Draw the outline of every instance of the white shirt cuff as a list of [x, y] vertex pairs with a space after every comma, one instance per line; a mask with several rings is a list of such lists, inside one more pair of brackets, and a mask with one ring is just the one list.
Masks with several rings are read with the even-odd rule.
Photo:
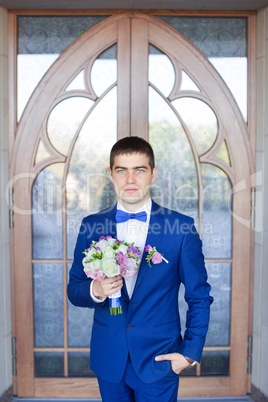
[[103, 303], [101, 302], [105, 301], [106, 298], [96, 298], [93, 294], [93, 286], [94, 280], [93, 280], [90, 285], [90, 295], [92, 299], [95, 303]]

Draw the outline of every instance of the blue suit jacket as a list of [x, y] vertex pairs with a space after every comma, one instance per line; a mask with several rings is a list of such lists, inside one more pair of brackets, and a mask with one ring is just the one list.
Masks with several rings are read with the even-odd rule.
[[[101, 235], [111, 235], [116, 238], [116, 225], [115, 218], [116, 206], [87, 217], [83, 219], [74, 254], [74, 260], [70, 273], [70, 278], [68, 286], [68, 298], [74, 305], [82, 307], [95, 308], [93, 328], [92, 329], [90, 366], [92, 370], [103, 379], [116, 383], [121, 381], [129, 353], [136, 373], [144, 383], [151, 383], [171, 373], [171, 365], [169, 361], [156, 362], [153, 358], [157, 355], [178, 352], [199, 361], [201, 356], [208, 327], [210, 305], [213, 299], [209, 296], [210, 286], [207, 282], [207, 277], [200, 238], [195, 228], [193, 219], [162, 207], [153, 202], [149, 227], [146, 243], [156, 247], [169, 262], [165, 262], [149, 267], [145, 259], [147, 253], [144, 253], [131, 301], [128, 297], [125, 282], [122, 291], [122, 301], [123, 315], [110, 316], [108, 299], [99, 304], [95, 303], [90, 296], [90, 281], [84, 273], [82, 264], [83, 252], [91, 244], [92, 240], [98, 240]], [[178, 303], [178, 292], [181, 281], [185, 286], [185, 299], [189, 306], [186, 323], [186, 331], [182, 340]]]

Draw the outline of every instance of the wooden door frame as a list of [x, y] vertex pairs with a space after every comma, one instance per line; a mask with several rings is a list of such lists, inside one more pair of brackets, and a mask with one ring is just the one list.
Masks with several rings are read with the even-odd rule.
[[[28, 310], [33, 311], [32, 296], [32, 279], [31, 272], [20, 271], [15, 273], [15, 259], [12, 254], [12, 308], [13, 334], [15, 338], [17, 333], [23, 334], [18, 343], [18, 370], [27, 370], [32, 376], [18, 382], [15, 376], [14, 381], [14, 393], [24, 396], [52, 396], [47, 390], [48, 380], [51, 385], [50, 389], [55, 390], [54, 396], [67, 396], [75, 383], [81, 389], [88, 390], [90, 387], [95, 397], [99, 396], [97, 383], [96, 379], [75, 379], [65, 378], [60, 381], [64, 388], [64, 395], [58, 387], [59, 380], [37, 378], [33, 385], [33, 357], [29, 359], [32, 354], [32, 346], [29, 341], [29, 334], [32, 334], [30, 339], [33, 345], [33, 319], [29, 320]], [[21, 124], [17, 127], [15, 120], [16, 112], [15, 80], [16, 58], [15, 54], [16, 17], [22, 13], [14, 11], [9, 14], [10, 23], [9, 28], [10, 36], [9, 40], [10, 46], [10, 87], [13, 92], [10, 97], [10, 177], [16, 174], [17, 162], [17, 149], [23, 146], [26, 163], [23, 168], [24, 173], [30, 171], [30, 157], [27, 163], [27, 144], [21, 144], [18, 137], [15, 141], [14, 133], [23, 131]], [[256, 117], [255, 106], [251, 100], [248, 115], [248, 129], [246, 131], [239, 111], [234, 101], [232, 107], [243, 132], [246, 150], [249, 157], [249, 177], [254, 173], [255, 163], [254, 159], [255, 151], [255, 123]], [[252, 244], [250, 249], [246, 250], [248, 259], [251, 263], [247, 276], [241, 277], [241, 273], [232, 279], [238, 282], [244, 280], [244, 286], [249, 289], [250, 301], [244, 299], [236, 300], [249, 315], [249, 319], [243, 329], [244, 333], [243, 344], [247, 343], [247, 334], [251, 335], [252, 319], [252, 295], [253, 289], [251, 280], [253, 269], [253, 232], [249, 232], [248, 244]], [[256, 69], [254, 45], [256, 41], [256, 19], [254, 13], [236, 13], [236, 16], [247, 15], [249, 23], [248, 33], [249, 37], [249, 99], [255, 100]], [[241, 385], [237, 380], [238, 387], [234, 386], [230, 388], [227, 377], [213, 377], [208, 382], [208, 388], [202, 390], [202, 378], [194, 378], [200, 396], [213, 395], [221, 388], [222, 395], [240, 395]], [[119, 136], [124, 136], [127, 131], [142, 132], [145, 136], [147, 120], [142, 120], [141, 126], [133, 126], [130, 120], [131, 110], [128, 119], [120, 119]], [[31, 244], [31, 227], [30, 220], [15, 213], [15, 226], [20, 225], [24, 228], [25, 235], [28, 240], [28, 244]], [[20, 244], [20, 236], [16, 237], [12, 229], [11, 234], [11, 246], [16, 248], [16, 252], [23, 253], [24, 249]], [[189, 396], [191, 392], [190, 385], [190, 379], [185, 377], [180, 380], [184, 390], [180, 394], [184, 396]], [[231, 371], [238, 370], [242, 360], [245, 364], [245, 353], [242, 357], [238, 355], [236, 359], [231, 359]], [[144, 21], [150, 21], [151, 15], [162, 14], [165, 12], [157, 12], [134, 12], [135, 16], [139, 16]], [[154, 21], [155, 27], [160, 26], [165, 29], [168, 35], [180, 37], [180, 35], [171, 28], [165, 25], [160, 21]], [[127, 23], [123, 16], [132, 14], [132, 12], [120, 12], [114, 17], [122, 26], [121, 35], [123, 35], [123, 26]], [[91, 30], [94, 34], [99, 32], [110, 24], [110, 17]], [[246, 200], [239, 201], [248, 209], [247, 203], [250, 199], [250, 190], [253, 183], [247, 182], [248, 189]], [[195, 57], [201, 58], [206, 68], [210, 68], [207, 59], [197, 51]], [[19, 298], [15, 296], [22, 283], [26, 284], [23, 294]], [[236, 239], [240, 237], [240, 232], [243, 228], [241, 223], [234, 234], [234, 242], [237, 243]], [[237, 257], [239, 261], [245, 250], [236, 247]], [[46, 12], [32, 12], [22, 14], [33, 15], [49, 14]], [[154, 38], [157, 33], [157, 28], [152, 27], [150, 34]], [[126, 55], [122, 48], [117, 55], [123, 59]], [[237, 331], [233, 331], [231, 342], [236, 341], [235, 337], [239, 335]], [[125, 91], [130, 91], [127, 85], [118, 96], [125, 96]], [[232, 317], [232, 323], [239, 323], [239, 317]], [[25, 189], [23, 185], [16, 190], [25, 194]], [[32, 178], [27, 187], [26, 191], [31, 192]], [[212, 15], [219, 17], [219, 13], [204, 13], [205, 16]], [[234, 16], [234, 13], [222, 13], [220, 16]], [[126, 47], [130, 40], [129, 36], [124, 38]], [[23, 264], [33, 264], [30, 257]], [[134, 113], [145, 115], [141, 108]], [[226, 88], [222, 84], [221, 89], [223, 94], [226, 93]], [[30, 207], [26, 199], [23, 206]], [[77, 397], [85, 395], [82, 393], [76, 392]], [[250, 376], [248, 376], [247, 390], [249, 388]], [[24, 366], [20, 366], [20, 361], [26, 362]], [[246, 214], [245, 219], [250, 220], [250, 216]], [[61, 63], [67, 62], [63, 56]], [[245, 198], [245, 193], [237, 196]], [[195, 16], [195, 13], [188, 13], [187, 15]], [[179, 16], [183, 13], [171, 13]], [[241, 170], [240, 175], [242, 181], [243, 175]], [[67, 15], [66, 11], [59, 15]], [[232, 295], [234, 303], [236, 295]], [[56, 15], [52, 10], [50, 14]], [[21, 308], [27, 305], [27, 309]], [[134, 94], [134, 98], [139, 96]], [[32, 98], [32, 102], [37, 100]], [[20, 317], [20, 321], [15, 317]]]

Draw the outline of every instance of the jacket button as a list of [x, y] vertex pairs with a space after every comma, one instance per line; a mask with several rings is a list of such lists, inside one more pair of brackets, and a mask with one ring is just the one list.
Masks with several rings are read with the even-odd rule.
[[132, 329], [133, 327], [130, 323], [127, 327], [128, 329]]
[[125, 304], [128, 305], [129, 305], [129, 300], [125, 300]]

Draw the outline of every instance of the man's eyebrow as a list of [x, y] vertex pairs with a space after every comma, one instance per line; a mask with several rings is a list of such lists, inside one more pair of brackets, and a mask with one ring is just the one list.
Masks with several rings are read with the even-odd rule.
[[[144, 169], [148, 170], [148, 167], [143, 165], [139, 166], [136, 166], [130, 169], [134, 170], [139, 169]], [[119, 166], [115, 166], [114, 168], [115, 170], [119, 169], [128, 170], [128, 169], [127, 167]]]
[[140, 165], [142, 166], [137, 166], [132, 169], [144, 169], [148, 170], [148, 167], [146, 166]]
[[120, 166], [116, 166], [114, 167], [115, 171], [117, 169], [122, 169], [126, 170], [128, 168]]

